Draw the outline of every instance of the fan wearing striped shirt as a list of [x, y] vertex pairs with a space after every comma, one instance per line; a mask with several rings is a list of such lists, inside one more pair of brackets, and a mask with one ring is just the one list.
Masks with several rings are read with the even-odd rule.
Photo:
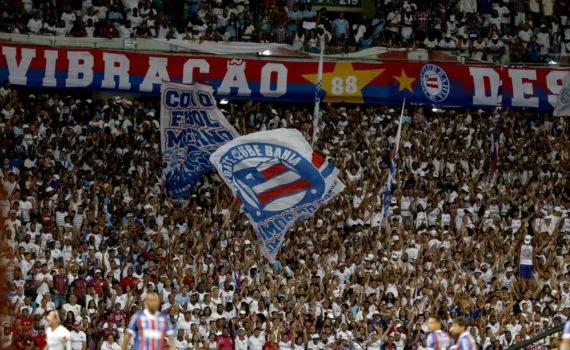
[[442, 330], [442, 322], [438, 315], [433, 315], [428, 318], [428, 328], [430, 332], [427, 338], [426, 343], [428, 350], [446, 350], [450, 347], [451, 341], [450, 337], [447, 333]]
[[449, 349], [456, 350], [477, 350], [477, 346], [475, 341], [473, 337], [469, 331], [469, 320], [465, 317], [459, 317], [454, 320], [451, 328], [451, 332], [454, 337], [458, 337], [456, 344]]
[[168, 349], [175, 350], [176, 344], [173, 330], [168, 316], [158, 311], [159, 307], [159, 296], [155, 293], [148, 293], [144, 302], [146, 306], [144, 310], [140, 311], [133, 315], [124, 338], [121, 349], [126, 350], [133, 336], [135, 340], [134, 345], [134, 350], [165, 349], [165, 339], [168, 338]]

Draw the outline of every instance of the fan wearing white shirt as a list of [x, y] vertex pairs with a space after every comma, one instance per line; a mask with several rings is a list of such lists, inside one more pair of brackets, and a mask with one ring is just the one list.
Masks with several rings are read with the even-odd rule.
[[184, 332], [181, 328], [180, 330], [179, 328], [176, 340], [176, 344], [175, 346], [176, 350], [187, 350], [189, 346], [188, 342], [184, 337]]
[[72, 294], [71, 294], [69, 298], [69, 302], [63, 305], [62, 307], [66, 314], [69, 312], [73, 313], [76, 319], [80, 319], [81, 313], [81, 305], [77, 303], [77, 299], [76, 295]]
[[38, 34], [41, 30], [43, 26], [43, 22], [39, 13], [29, 20], [27, 26], [29, 31], [35, 34]]
[[47, 338], [47, 344], [44, 350], [71, 350], [71, 335], [69, 331], [64, 327], [60, 323], [59, 316], [56, 311], [50, 311], [47, 317], [48, 326], [46, 330]]
[[184, 318], [179, 319], [177, 323], [177, 328], [179, 331], [182, 330], [184, 331], [185, 337], [189, 335], [191, 335], [192, 315], [192, 311], [186, 311], [184, 315]]
[[96, 14], [96, 12], [94, 8], [92, 6], [88, 11], [88, 12], [83, 18], [83, 22], [86, 23], [87, 23], [90, 18], [94, 24], [98, 23], [99, 22], [99, 18]]
[[122, 347], [118, 344], [117, 343], [112, 335], [109, 335], [107, 339], [103, 342], [101, 346], [101, 350], [120, 350], [121, 348]]
[[81, 323], [76, 323], [73, 327], [72, 331], [70, 332], [71, 348], [73, 350], [82, 350], [86, 348], [86, 334], [81, 329]]
[[248, 348], [248, 343], [249, 341], [246, 335], [245, 330], [244, 328], [240, 328], [238, 332], [238, 334], [234, 340], [235, 348], [237, 350], [247, 350]]
[[261, 330], [260, 328], [256, 328], [253, 335], [249, 337], [248, 342], [248, 349], [251, 350], [262, 350], [263, 346], [265, 342], [265, 339], [263, 335], [261, 335]]
[[119, 27], [119, 33], [121, 38], [126, 39], [131, 38], [133, 31], [131, 27], [131, 23], [128, 19], [127, 21]]
[[35, 281], [38, 294], [43, 295], [49, 293], [50, 287], [54, 286], [53, 285], [53, 278], [51, 274], [49, 274], [47, 264], [43, 263], [41, 267], [41, 272], [37, 273], [35, 277]]
[[72, 10], [70, 6], [66, 6], [66, 7], [60, 18], [60, 19], [64, 21], [66, 29], [69, 30], [72, 28], [73, 24], [76, 20], [76, 16], [74, 12]]

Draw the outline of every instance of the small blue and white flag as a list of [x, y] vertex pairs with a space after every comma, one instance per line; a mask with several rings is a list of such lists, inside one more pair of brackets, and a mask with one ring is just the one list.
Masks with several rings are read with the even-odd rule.
[[171, 191], [174, 199], [185, 199], [204, 174], [212, 169], [209, 157], [216, 149], [239, 135], [217, 107], [213, 94], [213, 90], [209, 85], [197, 84], [188, 85], [164, 82], [161, 88], [161, 114], [160, 118], [161, 140], [161, 147], [166, 188]]
[[241, 203], [243, 210], [249, 218], [256, 232], [263, 253], [270, 261], [274, 260], [283, 242], [285, 232], [295, 224], [311, 216], [324, 204], [342, 191], [345, 187], [337, 178], [338, 170], [319, 153], [313, 150], [300, 132], [294, 129], [278, 129], [274, 130], [259, 132], [239, 137], [222, 146], [210, 156], [210, 161]]
[[388, 166], [388, 178], [386, 184], [383, 189], [382, 200], [382, 209], [380, 221], [380, 228], [388, 213], [390, 205], [390, 202], [395, 184], [396, 184], [397, 166], [398, 155], [403, 121], [403, 117], [404, 109], [406, 101], [404, 100], [400, 116], [396, 138], [392, 148], [390, 159]]
[[315, 85], [315, 95], [314, 108], [312, 122], [312, 132], [311, 143], [314, 147], [318, 139], [318, 135], [320, 119], [320, 104], [321, 100], [320, 96], [322, 88], [324, 58], [325, 42], [324, 38], [321, 38], [320, 43], [321, 43], [320, 50], [319, 61], [317, 71], [317, 81]]

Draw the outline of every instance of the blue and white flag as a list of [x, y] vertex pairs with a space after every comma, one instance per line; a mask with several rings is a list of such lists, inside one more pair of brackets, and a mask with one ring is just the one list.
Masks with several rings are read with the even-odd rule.
[[557, 102], [553, 114], [555, 116], [570, 116], [570, 73], [566, 75], [564, 80], [564, 84], [558, 95]]
[[315, 95], [314, 108], [312, 122], [312, 132], [311, 143], [314, 147], [318, 139], [318, 135], [320, 119], [320, 96], [322, 88], [323, 72], [325, 41], [323, 36], [320, 41], [321, 44], [320, 49], [319, 61], [317, 71], [317, 81], [315, 85]]
[[163, 168], [167, 189], [171, 191], [174, 199], [185, 199], [195, 185], [205, 173], [213, 169], [208, 157], [222, 145], [239, 135], [217, 107], [213, 94], [213, 90], [209, 85], [196, 84], [188, 85], [163, 82], [161, 89], [161, 115], [160, 119], [161, 137], [161, 147], [163, 163]]
[[324, 204], [342, 191], [345, 187], [337, 178], [338, 170], [319, 153], [313, 150], [300, 132], [294, 129], [278, 129], [269, 131], [258, 132], [237, 138], [221, 147], [211, 155], [210, 160], [220, 175], [240, 201], [256, 232], [263, 254], [272, 262], [284, 240], [285, 232], [295, 224], [311, 216]]
[[392, 148], [388, 170], [388, 177], [387, 182], [383, 190], [384, 190], [382, 197], [382, 208], [380, 222], [379, 227], [381, 227], [385, 217], [387, 216], [393, 191], [394, 186], [396, 181], [397, 169], [397, 164], [399, 148], [400, 141], [403, 121], [405, 103], [405, 99], [404, 99], [400, 116], [396, 138], [394, 144]]

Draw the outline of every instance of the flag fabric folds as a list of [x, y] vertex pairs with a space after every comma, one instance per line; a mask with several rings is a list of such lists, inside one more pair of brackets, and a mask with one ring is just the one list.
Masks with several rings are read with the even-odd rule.
[[294, 225], [312, 216], [322, 205], [336, 196], [344, 189], [344, 185], [337, 179], [338, 171], [324, 156], [314, 150], [297, 129], [277, 129], [275, 130], [259, 132], [239, 137], [222, 146], [210, 156], [210, 160], [221, 176], [237, 198], [241, 201], [243, 210], [249, 218], [257, 234], [262, 252], [270, 261], [274, 260], [284, 240], [285, 232]]
[[213, 90], [209, 85], [197, 84], [188, 85], [163, 82], [161, 89], [161, 100], [160, 123], [163, 170], [167, 189], [171, 192], [174, 199], [185, 199], [204, 173], [213, 169], [208, 157], [219, 147], [239, 135], [227, 120], [216, 104], [213, 94]]

